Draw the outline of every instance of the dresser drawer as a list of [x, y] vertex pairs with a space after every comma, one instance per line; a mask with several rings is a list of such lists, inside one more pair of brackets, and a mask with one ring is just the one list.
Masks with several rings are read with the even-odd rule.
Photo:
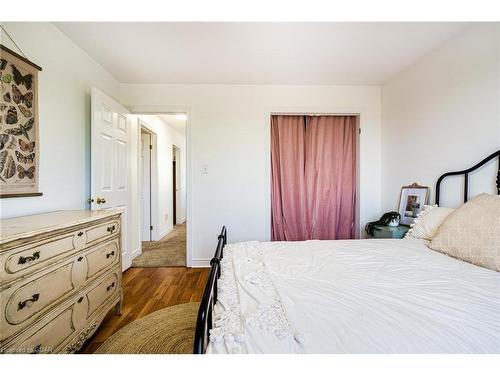
[[120, 282], [121, 278], [121, 265], [117, 267], [88, 285], [70, 298], [65, 300], [57, 307], [52, 309], [39, 320], [25, 327], [9, 339], [0, 341], [0, 353], [45, 353], [65, 351], [69, 343], [79, 337], [86, 327], [94, 330], [96, 317], [106, 313], [121, 296]]
[[51, 272], [24, 284], [19, 282], [11, 288], [2, 291], [2, 300], [6, 300], [5, 311], [5, 320], [11, 325], [17, 325], [29, 319], [65, 295], [74, 290], [74, 286], [72, 280], [72, 275], [73, 263], [68, 263]]
[[0, 339], [4, 339], [23, 329], [27, 325], [31, 324], [47, 311], [62, 302], [75, 293], [78, 289], [84, 285], [86, 278], [87, 267], [83, 257], [75, 259], [71, 259], [48, 270], [44, 273], [40, 272], [33, 276], [17, 282], [4, 289], [0, 293], [0, 300], [1, 310], [0, 323], [1, 327], [0, 334]]
[[87, 264], [87, 279], [93, 278], [93, 277], [113, 264], [117, 262], [120, 257], [119, 244], [119, 239], [117, 238], [101, 246], [98, 246], [90, 252], [87, 252], [85, 256]]
[[[32, 276], [14, 283], [0, 292], [0, 304], [4, 313], [0, 318], [1, 328], [0, 338], [3, 339], [18, 331], [34, 320], [46, 310], [54, 306], [60, 301], [75, 293], [81, 288], [103, 273], [110, 272], [110, 268], [120, 263], [119, 238], [110, 241], [93, 247], [67, 260], [60, 263], [48, 270], [39, 272]], [[94, 291], [88, 303], [93, 304], [97, 298]], [[102, 296], [112, 294], [107, 293]]]
[[97, 280], [82, 293], [86, 298], [81, 297], [77, 299], [76, 307], [81, 307], [77, 310], [76, 308], [73, 315], [75, 322], [85, 322], [82, 326], [75, 324], [78, 333], [66, 345], [60, 349], [64, 352], [71, 353], [80, 349], [84, 343], [96, 330], [111, 308], [115, 308], [121, 297], [121, 289], [120, 285], [121, 267], [119, 266], [114, 270]]
[[5, 265], [1, 271], [2, 275], [2, 283], [21, 276], [24, 274], [31, 273], [65, 257], [70, 256], [84, 248], [85, 244], [84, 232], [81, 229], [49, 239], [23, 246], [13, 251], [6, 252], [0, 255], [0, 262]]
[[94, 226], [84, 230], [85, 236], [86, 244], [89, 245], [93, 244], [105, 239], [110, 238], [120, 231], [120, 220], [116, 219], [96, 226]]
[[88, 306], [87, 319], [91, 317], [100, 307], [117, 294], [120, 290], [120, 285], [121, 269], [118, 268], [108, 275], [94, 287], [87, 293]]
[[8, 348], [4, 349], [4, 352], [9, 353], [27, 354], [31, 353], [35, 354], [40, 353], [50, 353], [57, 350], [61, 345], [75, 333], [75, 328], [73, 324], [73, 311], [74, 305], [73, 307], [68, 308], [51, 320], [47, 322], [43, 322], [36, 324], [23, 334], [21, 339], [16, 341], [15, 344], [11, 344]]

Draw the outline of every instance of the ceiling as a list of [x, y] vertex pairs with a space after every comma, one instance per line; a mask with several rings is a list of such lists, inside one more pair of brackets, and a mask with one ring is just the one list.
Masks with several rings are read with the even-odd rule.
[[179, 133], [183, 135], [185, 135], [186, 131], [186, 125], [187, 121], [183, 119], [178, 119], [175, 114], [161, 114], [157, 116], [159, 117], [170, 125]]
[[121, 83], [286, 84], [309, 84], [322, 85], [345, 84], [382, 84], [401, 71], [465, 28], [468, 23], [222, 23], [170, 22], [158, 23], [79, 22], [75, 23], [56, 23], [57, 27], [105, 68]]

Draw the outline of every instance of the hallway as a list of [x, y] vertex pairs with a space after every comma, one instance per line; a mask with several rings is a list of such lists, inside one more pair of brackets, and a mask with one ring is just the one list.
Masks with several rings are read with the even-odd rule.
[[132, 261], [132, 267], [144, 268], [157, 267], [175, 267], [186, 266], [186, 223], [184, 222], [183, 224], [175, 225], [172, 231], [166, 236], [159, 241], [152, 241], [142, 242], [142, 254]]

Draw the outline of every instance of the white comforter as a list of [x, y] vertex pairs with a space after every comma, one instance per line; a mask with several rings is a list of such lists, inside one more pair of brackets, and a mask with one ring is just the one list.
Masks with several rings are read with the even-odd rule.
[[360, 240], [356, 241], [257, 242], [231, 244], [226, 247], [219, 282], [219, 300], [216, 306], [215, 327], [211, 332], [208, 353], [500, 353], [500, 273], [469, 264], [431, 250], [418, 240]]

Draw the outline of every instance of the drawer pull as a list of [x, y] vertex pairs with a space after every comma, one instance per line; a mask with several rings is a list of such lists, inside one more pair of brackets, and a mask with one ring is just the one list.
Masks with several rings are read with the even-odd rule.
[[112, 282], [111, 284], [107, 286], [106, 290], [108, 291], [112, 289], [113, 287], [114, 289], [115, 283], [116, 282]]
[[28, 257], [21, 256], [18, 261], [18, 264], [25, 264], [28, 262], [30, 262], [40, 258], [40, 253], [41, 252], [37, 251], [33, 253], [32, 256], [28, 256]]
[[108, 232], [112, 233], [116, 230], [116, 226], [114, 225], [110, 226], [108, 226], [107, 229]]
[[84, 297], [80, 297], [77, 301], [77, 303], [81, 303], [83, 301]]
[[80, 262], [83, 260], [83, 256], [82, 258], [81, 256], [77, 258], [77, 261]]
[[84, 234], [82, 231], [81, 231], [76, 235], [80, 237]]
[[113, 257], [115, 253], [116, 252], [112, 251], [111, 252], [106, 254], [106, 257], [107, 259], [111, 257], [112, 255]]
[[37, 293], [32, 295], [32, 298], [22, 301], [18, 303], [18, 310], [21, 310], [27, 306], [29, 306], [33, 303], [37, 301], [38, 301], [40, 294]]

